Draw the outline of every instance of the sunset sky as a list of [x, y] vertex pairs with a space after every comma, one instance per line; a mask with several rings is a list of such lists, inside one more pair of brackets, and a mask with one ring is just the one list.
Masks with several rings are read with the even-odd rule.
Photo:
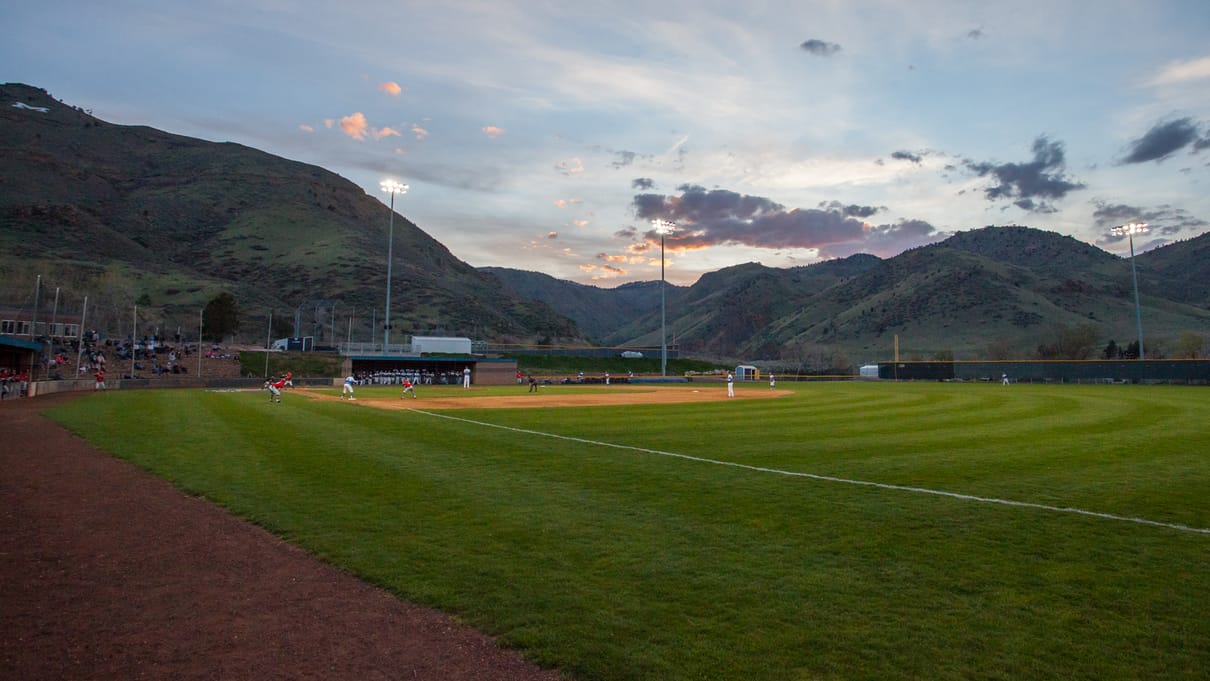
[[689, 285], [704, 272], [750, 261], [782, 268], [865, 251], [884, 257], [975, 227], [1016, 224], [1056, 231], [1124, 255], [1127, 245], [1107, 232], [1116, 224], [1146, 220], [1153, 231], [1134, 243], [1140, 249], [1210, 231], [1210, 3], [1205, 0], [895, 1], [597, 1], [496, 0], [374, 1], [199, 0], [194, 2], [90, 1], [9, 4], [1, 13], [6, 29], [0, 49], [0, 81], [28, 83], [112, 123], [144, 125], [214, 141], [232, 141], [333, 170], [385, 203], [378, 184], [389, 177], [411, 185], [395, 208], [471, 265], [515, 267], [602, 286], [659, 278], [660, 250], [651, 219], [674, 219], [679, 229], [666, 240], [667, 280]]

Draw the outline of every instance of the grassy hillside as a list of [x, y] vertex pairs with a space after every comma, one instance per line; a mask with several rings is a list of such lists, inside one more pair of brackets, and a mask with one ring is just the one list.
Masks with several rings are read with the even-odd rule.
[[[0, 290], [31, 288], [36, 275], [63, 290], [65, 307], [79, 312], [86, 294], [98, 308], [97, 325], [116, 327], [121, 322], [107, 308], [128, 310], [141, 298], [153, 325], [189, 327], [198, 310], [219, 291], [232, 292], [253, 328], [264, 329], [268, 313], [288, 314], [309, 301], [324, 300], [339, 307], [341, 319], [356, 326], [356, 340], [369, 340], [382, 331], [389, 211], [361, 188], [322, 168], [283, 159], [238, 144], [205, 142], [144, 127], [111, 125], [27, 85], [0, 85], [0, 240]], [[574, 323], [540, 303], [519, 298], [462, 261], [403, 216], [394, 219], [392, 268], [397, 281], [391, 303], [396, 333], [438, 333], [512, 339], [581, 338]], [[14, 108], [15, 101], [37, 108]]]

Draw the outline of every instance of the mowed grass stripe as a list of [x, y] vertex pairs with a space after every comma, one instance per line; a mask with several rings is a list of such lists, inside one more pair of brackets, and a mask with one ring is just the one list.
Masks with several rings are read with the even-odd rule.
[[[56, 409], [56, 416], [104, 447], [223, 503], [328, 559], [406, 597], [444, 608], [526, 650], [527, 654], [587, 679], [987, 678], [1202, 678], [1210, 663], [1206, 536], [868, 488], [818, 483], [532, 436], [337, 403], [308, 402], [288, 393], [284, 405], [266, 405], [264, 394], [147, 393], [104, 394]], [[919, 480], [923, 487], [961, 480], [959, 491], [999, 487], [1020, 493], [1011, 464], [983, 473], [989, 459], [928, 452], [882, 460], [932, 405], [961, 403], [972, 421], [997, 419], [981, 412], [982, 399], [993, 400], [992, 412], [1028, 410], [1013, 401], [1080, 398], [1065, 385], [1007, 399], [986, 389], [978, 400], [960, 393], [992, 386], [814, 384], [782, 400], [698, 405], [458, 412], [468, 418], [747, 463], [761, 458], [801, 470], [832, 469]], [[1084, 433], [1047, 427], [1047, 441], [1031, 440], [1030, 418], [1023, 416], [1021, 445], [997, 444], [995, 449], [1033, 474], [1026, 492], [1061, 497], [1089, 495], [1116, 482], [1099, 480], [1099, 456], [1078, 449]], [[1148, 517], [1205, 518], [1207, 473], [1198, 463], [1146, 448], [1127, 431], [1124, 452], [1141, 451], [1135, 497], [1116, 501]], [[844, 401], [856, 421], [899, 425], [863, 452], [843, 447], [850, 424], [822, 425], [814, 410]], [[1148, 388], [1137, 391], [1150, 403], [1178, 402], [1204, 423], [1207, 398], [1195, 390], [1175, 396]], [[1170, 426], [1158, 439], [1200, 441], [1199, 427], [1182, 434]], [[1176, 469], [1193, 481], [1188, 488], [1166, 488]], [[1055, 476], [1049, 483], [1040, 462], [1050, 460]], [[894, 417], [878, 410], [920, 406]], [[1074, 420], [1100, 421], [1077, 409]]]
[[752, 472], [790, 477], [800, 477], [818, 481], [877, 488], [902, 492], [946, 497], [972, 502], [997, 504], [1035, 510], [1081, 515], [1115, 521], [1126, 522], [1210, 535], [1210, 528], [1202, 528], [1162, 522], [1139, 517], [1124, 516], [1078, 508], [1049, 505], [1033, 502], [992, 498], [943, 490], [851, 479], [813, 473], [787, 470], [653, 449], [619, 444], [488, 423], [441, 413], [412, 408], [414, 413], [450, 420], [475, 426], [501, 429], [521, 435], [555, 439], [580, 444], [625, 450], [645, 454], [675, 458], [702, 464], [730, 467]]

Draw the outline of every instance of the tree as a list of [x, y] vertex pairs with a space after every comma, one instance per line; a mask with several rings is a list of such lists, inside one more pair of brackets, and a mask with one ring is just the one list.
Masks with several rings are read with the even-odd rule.
[[1088, 359], [1093, 354], [1098, 336], [1096, 328], [1089, 324], [1080, 324], [1073, 327], [1059, 326], [1054, 331], [1054, 339], [1053, 343], [1038, 345], [1038, 359], [1057, 359], [1080, 360]]
[[1184, 332], [1178, 340], [1177, 349], [1177, 357], [1187, 359], [1196, 359], [1201, 355], [1204, 345], [1204, 339], [1198, 334], [1191, 332]]
[[239, 313], [236, 301], [232, 294], [223, 292], [207, 303], [203, 310], [203, 328], [205, 336], [215, 342], [220, 342], [226, 335], [235, 333], [239, 327]]
[[1121, 356], [1121, 350], [1117, 345], [1115, 340], [1111, 339], [1108, 343], [1103, 351], [1102, 356], [1103, 358], [1108, 360], [1117, 359]]

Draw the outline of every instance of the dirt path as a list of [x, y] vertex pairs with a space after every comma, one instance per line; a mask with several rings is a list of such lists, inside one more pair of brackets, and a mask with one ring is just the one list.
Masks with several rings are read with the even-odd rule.
[[271, 679], [556, 680], [557, 672], [538, 669], [514, 652], [499, 649], [493, 640], [436, 611], [405, 603], [342, 572], [205, 501], [179, 493], [166, 482], [97, 450], [36, 413], [65, 396], [0, 402], [0, 668], [2, 679], [215, 679]]

